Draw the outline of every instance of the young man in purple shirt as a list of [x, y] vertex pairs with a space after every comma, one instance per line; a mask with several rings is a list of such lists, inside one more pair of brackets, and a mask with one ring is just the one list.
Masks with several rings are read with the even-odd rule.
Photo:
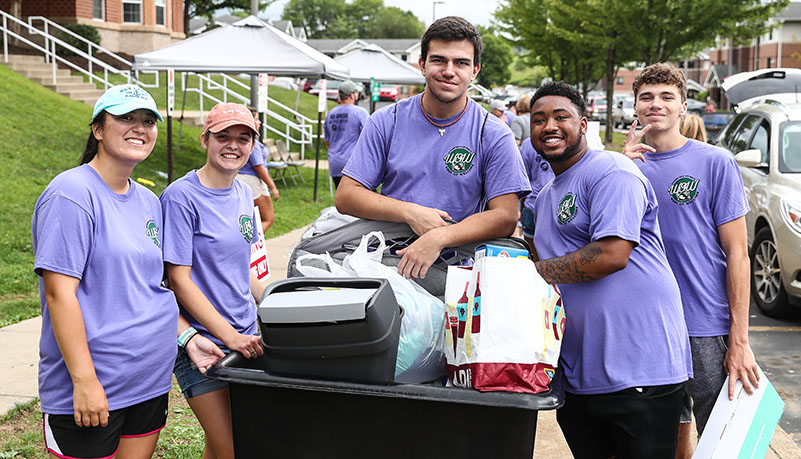
[[536, 219], [534, 241], [537, 270], [548, 283], [559, 284], [568, 318], [559, 364], [565, 376], [565, 404], [557, 413], [557, 419], [573, 455], [578, 458], [621, 457], [673, 458], [684, 383], [691, 374], [691, 357], [678, 286], [666, 259], [657, 220], [657, 201], [651, 184], [627, 158], [612, 152], [588, 150], [585, 134], [587, 125], [581, 93], [561, 81], [542, 86], [532, 98], [531, 143], [552, 168], [556, 177], [542, 188], [534, 204]]
[[339, 101], [337, 106], [329, 112], [325, 120], [324, 129], [326, 145], [328, 150], [329, 173], [337, 189], [342, 178], [342, 170], [350, 157], [369, 116], [367, 110], [356, 105], [360, 92], [359, 86], [351, 81], [344, 81], [339, 87]]
[[[531, 190], [522, 161], [509, 128], [499, 119], [490, 115], [466, 95], [467, 87], [479, 72], [482, 41], [476, 29], [461, 17], [445, 17], [434, 22], [422, 37], [420, 66], [426, 79], [426, 92], [377, 111], [369, 119], [343, 174], [336, 196], [337, 209], [343, 213], [376, 220], [406, 222], [420, 237], [411, 246], [397, 253], [403, 255], [397, 271], [407, 277], [424, 277], [442, 249], [476, 241], [511, 235], [515, 228], [518, 214], [517, 200]], [[373, 192], [381, 184], [381, 194]]]
[[[668, 260], [680, 287], [685, 318], [692, 348], [694, 377], [686, 385], [685, 406], [682, 415], [677, 457], [690, 457], [692, 453], [690, 438], [691, 409], [695, 415], [698, 435], [702, 433], [727, 373], [731, 376], [728, 389], [730, 400], [733, 396], [736, 381], [740, 380], [749, 394], [758, 382], [756, 363], [748, 339], [749, 269], [745, 215], [749, 210], [739, 169], [730, 153], [720, 148], [686, 138], [680, 134], [680, 120], [687, 110], [685, 76], [678, 68], [662, 63], [646, 67], [634, 81], [635, 109], [643, 129], [636, 133], [636, 120], [630, 131], [623, 154], [643, 161], [636, 162], [642, 172], [653, 183], [660, 206], [659, 215]], [[645, 135], [647, 143], [639, 143]]]

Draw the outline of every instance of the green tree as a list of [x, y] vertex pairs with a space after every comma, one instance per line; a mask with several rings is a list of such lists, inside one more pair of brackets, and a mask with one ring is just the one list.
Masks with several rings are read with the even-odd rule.
[[345, 0], [290, 0], [284, 8], [281, 18], [292, 20], [293, 24], [304, 27], [308, 38], [419, 38], [424, 30], [424, 25], [414, 14], [396, 7], [385, 7], [382, 0], [353, 0], [349, 3]]
[[[250, 0], [184, 0], [184, 30], [187, 35], [189, 34], [189, 20], [195, 17], [205, 17], [212, 21], [215, 12], [224, 8], [250, 11]], [[259, 11], [265, 9], [276, 0], [259, 0], [258, 5]]]
[[[507, 0], [496, 10], [496, 18], [516, 39], [517, 43], [527, 48], [548, 67], [554, 78], [576, 83], [567, 78], [562, 64], [578, 56], [583, 56], [575, 66], [581, 66], [581, 60], [596, 63], [601, 59], [606, 85], [608, 106], [611, 106], [615, 75], [620, 67], [632, 62], [650, 63], [675, 60], [690, 56], [714, 43], [717, 37], [733, 37], [736, 43], [742, 43], [767, 32], [770, 28], [766, 21], [788, 5], [789, 0]], [[611, 129], [607, 129], [605, 142], [611, 141]], [[611, 121], [612, 110], [607, 110], [607, 127]]]
[[370, 23], [365, 38], [420, 38], [425, 31], [425, 24], [410, 11], [405, 11], [396, 7], [385, 7], [377, 12]]
[[490, 87], [494, 85], [504, 85], [508, 83], [511, 77], [510, 65], [512, 64], [513, 58], [510, 44], [503, 38], [497, 35], [495, 28], [479, 26], [477, 28], [481, 35], [484, 47], [481, 57], [481, 69], [477, 78], [478, 83], [486, 87]]
[[599, 48], [576, 43], [558, 33], [561, 29], [557, 23], [563, 17], [556, 13], [554, 2], [547, 0], [506, 0], [496, 9], [495, 18], [499, 23], [499, 28], [513, 38], [512, 42], [528, 51], [519, 59], [523, 64], [532, 67], [541, 66], [546, 69], [547, 76], [555, 80], [563, 81], [581, 88], [585, 97], [603, 76], [604, 62], [599, 53]]

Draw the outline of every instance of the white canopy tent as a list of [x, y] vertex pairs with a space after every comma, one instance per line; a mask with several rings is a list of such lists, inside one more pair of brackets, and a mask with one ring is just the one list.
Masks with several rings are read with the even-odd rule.
[[[350, 76], [348, 67], [323, 54], [310, 46], [251, 15], [228, 26], [217, 28], [163, 48], [134, 56], [133, 70], [165, 70], [172, 69], [177, 72], [214, 73], [247, 73], [252, 75], [262, 73], [270, 75], [346, 79]], [[168, 142], [168, 176], [171, 177], [171, 138]], [[319, 158], [320, 130], [320, 116], [318, 113], [317, 154]], [[315, 165], [315, 201], [317, 187], [318, 165]]]
[[217, 28], [163, 48], [134, 56], [133, 70], [166, 70], [171, 68], [178, 72], [217, 73], [247, 73], [251, 74], [266, 73], [271, 75], [294, 76], [307, 76], [346, 79], [350, 76], [348, 67], [323, 54], [305, 43], [283, 32], [253, 16], [249, 16], [228, 26]]
[[337, 62], [350, 68], [350, 80], [369, 83], [372, 77], [376, 82], [409, 85], [425, 85], [425, 80], [420, 70], [373, 43], [363, 48], [355, 50], [335, 58]]

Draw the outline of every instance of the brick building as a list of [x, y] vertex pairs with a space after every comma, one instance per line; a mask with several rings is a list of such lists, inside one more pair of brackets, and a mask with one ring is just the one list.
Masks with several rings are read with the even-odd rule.
[[185, 38], [183, 18], [183, 0], [0, 0], [0, 9], [26, 21], [31, 16], [43, 16], [60, 24], [75, 23], [92, 25], [98, 29], [102, 39], [101, 46], [113, 52], [134, 54], [160, 48]]

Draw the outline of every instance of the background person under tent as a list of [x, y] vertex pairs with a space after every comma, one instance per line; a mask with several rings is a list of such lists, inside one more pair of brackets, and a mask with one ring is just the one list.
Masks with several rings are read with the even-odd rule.
[[[262, 225], [265, 236], [274, 221], [274, 211], [273, 198], [277, 201], [280, 196], [279, 192], [267, 169], [266, 164], [270, 158], [266, 148], [257, 137], [254, 150], [246, 164], [240, 168], [236, 178], [246, 185], [250, 188], [254, 198], [254, 205], [258, 207]], [[261, 123], [258, 118], [258, 113], [254, 107], [248, 107], [254, 118], [257, 131], [260, 129]]]
[[329, 174], [337, 188], [342, 178], [342, 170], [352, 154], [361, 133], [370, 114], [365, 109], [357, 105], [361, 90], [360, 85], [348, 80], [340, 84], [338, 105], [329, 112], [325, 119], [324, 126], [325, 141], [328, 151]]

